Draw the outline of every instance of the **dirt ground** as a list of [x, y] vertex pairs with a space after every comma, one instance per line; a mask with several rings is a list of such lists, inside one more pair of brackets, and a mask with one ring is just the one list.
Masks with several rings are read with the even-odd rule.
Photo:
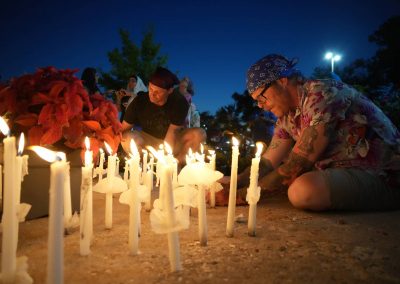
[[[390, 212], [354, 213], [313, 213], [301, 211], [292, 208], [284, 194], [276, 194], [263, 199], [259, 204], [257, 214], [257, 237], [249, 237], [247, 233], [248, 206], [237, 207], [236, 215], [244, 214], [235, 224], [234, 238], [225, 237], [227, 207], [207, 208], [208, 236], [208, 246], [200, 246], [198, 241], [197, 210], [192, 210], [190, 229], [179, 233], [181, 256], [183, 271], [171, 273], [168, 259], [167, 236], [153, 233], [150, 226], [149, 213], [142, 209], [142, 235], [139, 243], [141, 254], [134, 257], [128, 254], [128, 206], [119, 204], [117, 195], [114, 200], [113, 228], [109, 231], [104, 229], [104, 210], [105, 196], [94, 192], [94, 239], [90, 256], [84, 257], [79, 255], [79, 234], [78, 230], [65, 237], [65, 283], [316, 283], [400, 283], [400, 211]], [[47, 247], [47, 217], [21, 223], [19, 234], [18, 256], [28, 256], [29, 273], [36, 283], [45, 283], [46, 277]]]

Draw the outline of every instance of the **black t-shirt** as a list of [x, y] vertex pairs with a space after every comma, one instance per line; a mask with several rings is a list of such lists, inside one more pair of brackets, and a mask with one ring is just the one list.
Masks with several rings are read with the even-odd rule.
[[159, 139], [164, 139], [170, 124], [183, 126], [187, 115], [189, 106], [184, 96], [175, 90], [168, 98], [166, 103], [162, 106], [157, 106], [150, 101], [148, 92], [140, 92], [137, 96], [128, 106], [125, 112], [124, 119], [122, 119], [128, 123], [136, 126], [140, 126], [143, 131]]

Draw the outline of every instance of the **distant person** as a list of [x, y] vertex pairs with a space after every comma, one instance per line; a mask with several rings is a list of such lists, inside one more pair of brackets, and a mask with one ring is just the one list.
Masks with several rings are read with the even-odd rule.
[[180, 82], [174, 73], [165, 68], [158, 67], [149, 79], [149, 92], [140, 92], [137, 96], [127, 108], [123, 119], [122, 126], [123, 133], [122, 146], [126, 153], [130, 153], [130, 140], [133, 138], [139, 147], [150, 145], [156, 148], [165, 141], [172, 147], [175, 157], [183, 164], [185, 160], [185, 156], [190, 148], [196, 152], [199, 148], [201, 143], [205, 141], [206, 137], [205, 131], [199, 128], [185, 129], [184, 125], [189, 106], [185, 98], [177, 92], [174, 92], [174, 86]]
[[98, 87], [98, 82], [99, 76], [95, 68], [89, 67], [88, 67], [83, 70], [81, 77], [82, 82], [89, 95], [92, 95], [97, 94], [102, 95], [99, 88]]
[[[368, 98], [350, 86], [332, 79], [320, 80], [305, 80], [300, 71], [295, 68], [296, 61], [277, 54], [271, 54], [264, 57], [251, 66], [247, 73], [247, 89], [252, 98], [257, 101], [259, 107], [266, 111], [271, 111], [277, 118], [273, 137], [270, 145], [262, 157], [260, 164], [259, 185], [265, 191], [287, 190], [289, 200], [295, 208], [317, 211], [330, 210], [387, 210], [400, 209], [400, 134], [398, 130], [383, 112]], [[245, 189], [249, 182], [249, 168], [238, 176], [238, 187]], [[225, 185], [225, 190], [221, 194], [227, 199], [229, 179], [226, 177], [221, 180]]]
[[[116, 104], [117, 108], [120, 113], [120, 119], [122, 123], [126, 108], [131, 101], [135, 98], [137, 94], [135, 91], [135, 89], [137, 85], [138, 77], [134, 74], [133, 74], [129, 77], [126, 89], [121, 89], [115, 92], [116, 96]], [[147, 90], [147, 88], [144, 89]]]
[[192, 98], [194, 95], [194, 88], [193, 83], [190, 79], [189, 77], [184, 77], [180, 82], [178, 87], [179, 93], [183, 95], [186, 99], [189, 105], [189, 108], [187, 116], [185, 120], [185, 123], [186, 127], [191, 128], [196, 127], [200, 127], [200, 115], [195, 104], [194, 103]]

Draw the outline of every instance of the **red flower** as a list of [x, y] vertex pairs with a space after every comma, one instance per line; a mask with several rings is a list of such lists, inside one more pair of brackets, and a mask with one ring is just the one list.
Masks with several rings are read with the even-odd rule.
[[28, 139], [28, 145], [51, 145], [61, 141], [70, 148], [83, 148], [85, 135], [90, 138], [91, 146], [95, 156], [105, 140], [116, 152], [120, 142], [121, 125], [118, 119], [118, 112], [114, 104], [99, 95], [89, 96], [81, 81], [74, 74], [78, 70], [58, 70], [53, 67], [39, 68], [37, 72], [12, 79], [9, 85], [0, 85], [0, 115], [7, 116], [13, 135], [23, 132], [27, 133]]

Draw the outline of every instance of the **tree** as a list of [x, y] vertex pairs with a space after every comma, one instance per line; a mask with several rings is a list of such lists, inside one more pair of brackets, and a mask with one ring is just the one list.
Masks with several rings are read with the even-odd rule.
[[167, 55], [159, 55], [161, 47], [162, 45], [154, 42], [153, 29], [149, 28], [143, 35], [143, 38], [140, 46], [135, 44], [130, 38], [129, 32], [121, 28], [119, 32], [121, 39], [122, 45], [120, 49], [116, 48], [109, 52], [108, 53], [108, 59], [112, 66], [110, 72], [106, 72], [100, 71], [101, 77], [99, 81], [100, 84], [107, 89], [118, 89], [126, 87], [127, 81], [132, 74], [136, 74], [147, 84], [150, 76], [158, 66], [165, 66], [167, 62]]

